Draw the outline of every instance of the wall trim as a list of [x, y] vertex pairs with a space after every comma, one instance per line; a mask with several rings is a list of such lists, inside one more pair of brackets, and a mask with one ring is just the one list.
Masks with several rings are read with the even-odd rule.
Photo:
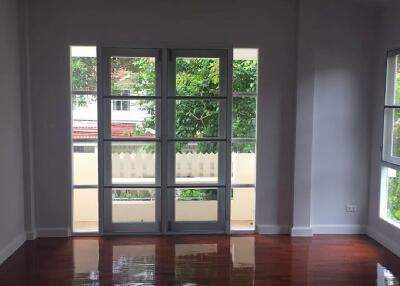
[[379, 232], [370, 227], [367, 227], [367, 235], [383, 246], [396, 255], [400, 257], [400, 244], [396, 242]]
[[262, 234], [274, 234], [272, 235], [281, 234], [290, 234], [290, 226], [286, 225], [268, 224], [258, 224], [256, 229], [257, 233]]
[[67, 237], [71, 236], [71, 232], [70, 228], [37, 228], [36, 231], [36, 236], [37, 238], [52, 237]]
[[20, 247], [21, 247], [26, 240], [26, 233], [24, 232], [22, 233], [16, 237], [10, 242], [2, 249], [0, 249], [0, 264], [1, 264], [8, 258]]
[[323, 225], [312, 225], [312, 228], [313, 234], [366, 234], [366, 226], [364, 225], [357, 225], [359, 224], [354, 225], [338, 224], [340, 225], [332, 224], [325, 224]]
[[30, 230], [32, 231], [27, 231], [26, 234], [26, 240], [35, 240], [37, 238], [37, 234], [36, 230]]
[[313, 235], [313, 229], [310, 227], [292, 227], [291, 232], [291, 236], [294, 237], [312, 237]]
[[331, 224], [321, 225], [313, 225], [310, 227], [291, 227], [287, 225], [267, 224], [258, 224], [257, 227], [257, 233], [262, 234], [290, 234], [295, 237], [298, 236], [302, 236], [309, 237], [314, 235], [312, 234], [366, 234], [366, 225], [347, 225], [343, 224], [335, 225]]

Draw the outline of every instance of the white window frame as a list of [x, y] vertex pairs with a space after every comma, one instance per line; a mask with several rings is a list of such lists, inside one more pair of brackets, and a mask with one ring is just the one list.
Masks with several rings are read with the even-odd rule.
[[385, 97], [385, 101], [383, 110], [384, 116], [383, 138], [382, 141], [382, 161], [386, 162], [400, 166], [400, 157], [392, 156], [393, 138], [392, 139], [393, 132], [393, 117], [396, 110], [400, 111], [400, 103], [394, 104], [395, 91], [395, 87], [396, 69], [398, 58], [397, 56], [400, 56], [400, 50], [394, 50], [388, 52], [387, 56], [387, 60]]
[[392, 156], [393, 140], [393, 123], [394, 113], [396, 110], [400, 111], [400, 102], [395, 105], [394, 98], [395, 98], [396, 70], [397, 65], [400, 58], [400, 49], [396, 49], [387, 52], [386, 71], [385, 96], [383, 110], [383, 121], [382, 144], [381, 152], [382, 151], [381, 165], [380, 192], [379, 215], [381, 219], [393, 225], [398, 228], [400, 228], [400, 223], [396, 221], [388, 216], [388, 174], [390, 168], [400, 172], [400, 157]]
[[[233, 97], [232, 90], [232, 72], [233, 48], [209, 49], [174, 49], [162, 48], [158, 49], [126, 48], [109, 48], [97, 45], [97, 94], [98, 112], [97, 116], [98, 128], [98, 136], [96, 140], [98, 147], [98, 184], [89, 186], [74, 186], [74, 188], [98, 188], [99, 224], [98, 234], [135, 233], [130, 230], [133, 225], [125, 225], [121, 228], [113, 225], [111, 221], [107, 221], [106, 217], [111, 218], [110, 209], [104, 206], [110, 199], [106, 197], [112, 187], [141, 188], [154, 188], [157, 192], [157, 201], [162, 206], [157, 206], [156, 225], [140, 228], [139, 224], [136, 229], [141, 233], [169, 233], [185, 231], [190, 232], [200, 228], [198, 223], [181, 223], [169, 225], [169, 222], [173, 222], [171, 213], [167, 213], [166, 206], [172, 196], [168, 195], [171, 190], [182, 187], [217, 188], [222, 200], [226, 204], [220, 206], [218, 210], [218, 222], [212, 227], [204, 228], [214, 233], [219, 231], [228, 233], [232, 232], [230, 226], [230, 213], [231, 193], [234, 188], [256, 188], [256, 184], [249, 184], [231, 185], [231, 144], [237, 142], [252, 142], [257, 146], [257, 131], [255, 138], [231, 138], [232, 104]], [[110, 142], [121, 141], [142, 141], [133, 139], [121, 140], [110, 138], [109, 114], [112, 108], [110, 104], [112, 99], [135, 99], [135, 96], [113, 96], [109, 90], [107, 75], [108, 66], [106, 59], [110, 54], [119, 51], [125, 54], [132, 50], [132, 55], [145, 55], [149, 52], [157, 57], [160, 64], [157, 69], [158, 79], [157, 85], [158, 89], [157, 95], [151, 98], [158, 100], [157, 111], [158, 117], [157, 121], [158, 135], [156, 139], [147, 141], [154, 141], [159, 147], [156, 163], [157, 167], [156, 182], [152, 185], [114, 185], [106, 174], [109, 174], [110, 162], [107, 156], [110, 152], [104, 152]], [[211, 141], [220, 143], [218, 182], [214, 184], [190, 184], [187, 186], [171, 180], [175, 178], [174, 164], [175, 158], [170, 158], [175, 152], [167, 152], [171, 142], [182, 141], [174, 136], [172, 126], [173, 120], [166, 120], [171, 116], [168, 101], [179, 99], [172, 90], [167, 89], [173, 85], [169, 82], [171, 77], [164, 76], [172, 73], [174, 66], [170, 61], [177, 56], [199, 56], [210, 57], [217, 56], [221, 58], [221, 65], [226, 67], [225, 73], [221, 75], [221, 80], [225, 82], [226, 86], [219, 98], [220, 104], [220, 132], [218, 137], [205, 139], [187, 138], [182, 140], [199, 141]], [[258, 89], [256, 94], [247, 95], [258, 97]], [[140, 95], [141, 99], [146, 98]], [[74, 233], [75, 236], [81, 233]]]
[[[255, 166], [254, 170], [257, 171], [257, 138], [258, 138], [257, 134], [258, 126], [257, 128], [258, 108], [258, 89], [259, 85], [258, 80], [259, 76], [258, 73], [259, 57], [258, 59], [259, 51], [255, 48], [250, 48], [256, 50], [257, 50], [257, 60], [256, 90], [254, 93], [250, 93], [236, 92], [232, 91], [232, 96], [231, 119], [231, 126], [232, 124], [233, 106], [233, 101], [235, 97], [252, 97], [256, 99], [256, 116], [255, 137], [249, 138], [233, 137], [233, 131], [232, 126], [230, 131], [231, 135], [231, 148], [229, 156], [232, 158], [232, 148], [233, 144], [238, 143], [251, 143], [255, 144]], [[245, 184], [235, 183], [231, 181], [231, 185], [229, 197], [232, 199], [234, 189], [238, 190], [252, 188], [254, 190], [256, 198], [257, 192], [256, 182], [257, 178], [257, 172], [254, 177], [255, 178], [255, 182], [251, 184]], [[233, 228], [230, 221], [230, 233], [243, 233], [254, 232], [256, 229], [256, 213], [254, 213], [254, 229], [244, 230], [237, 230]], [[233, 64], [235, 60], [233, 55], [232, 60], [232, 89], [233, 87]], [[234, 51], [236, 49], [239, 50], [244, 48], [233, 48]], [[254, 201], [255, 210], [256, 208], [256, 201]], [[232, 162], [230, 162], [231, 166], [230, 167], [232, 170]], [[229, 216], [231, 217], [231, 213]]]
[[[73, 103], [73, 97], [76, 95], [91, 95], [96, 97], [96, 104], [98, 105], [99, 98], [98, 93], [99, 80], [97, 77], [97, 87], [96, 91], [79, 91], [73, 90], [72, 85], [72, 48], [75, 47], [96, 48], [96, 60], [99, 56], [97, 46], [93, 45], [69, 45], [69, 55], [70, 63], [69, 61], [70, 89], [70, 98], [71, 106], [70, 110], [71, 114], [71, 128], [70, 132], [71, 138], [71, 177], [72, 181], [71, 200], [71, 210], [70, 214], [71, 222], [71, 227], [72, 233], [76, 236], [96, 235], [99, 234], [102, 228], [101, 223], [101, 205], [100, 207], [101, 197], [99, 185], [99, 175], [98, 173], [97, 184], [75, 184], [73, 176], [74, 158], [74, 143], [89, 144], [95, 144], [95, 154], [97, 151], [97, 156], [99, 156], [98, 149], [99, 151], [99, 114], [97, 111], [97, 139], [92, 139], [74, 140], [73, 135], [73, 112], [75, 109]], [[98, 194], [98, 226], [97, 231], [81, 231], [74, 229], [74, 211], [73, 206], [75, 190], [80, 189], [91, 190], [96, 189]], [[100, 163], [98, 160], [98, 167]], [[99, 72], [97, 70], [97, 75]]]

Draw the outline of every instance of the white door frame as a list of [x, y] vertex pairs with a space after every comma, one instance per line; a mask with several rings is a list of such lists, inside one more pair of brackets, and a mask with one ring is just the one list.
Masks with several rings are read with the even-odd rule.
[[[231, 93], [232, 71], [232, 49], [142, 49], [98, 47], [98, 84], [99, 98], [98, 102], [99, 138], [99, 225], [101, 234], [133, 234], [137, 233], [148, 234], [191, 233], [225, 233], [230, 231], [230, 219], [231, 173], [230, 139], [231, 133], [231, 106], [232, 102]], [[177, 100], [175, 92], [175, 57], [220, 57], [220, 96], [211, 98], [219, 101], [219, 133], [217, 138], [196, 139], [192, 138], [179, 139], [175, 138], [175, 104], [168, 103]], [[156, 152], [156, 184], [137, 184], [117, 185], [112, 183], [111, 174], [111, 154], [110, 145], [114, 142], [137, 142], [140, 141], [153, 142], [157, 145]], [[174, 142], [185, 141], [207, 141], [219, 143], [218, 173], [218, 182], [214, 184], [194, 184], [184, 185], [175, 183], [175, 153]], [[151, 56], [156, 58], [156, 95], [150, 97], [136, 96], [116, 96], [111, 94], [110, 83], [110, 66], [109, 61], [111, 56]], [[111, 123], [111, 99], [156, 99], [156, 139], [114, 139], [110, 137]], [[157, 190], [156, 201], [156, 223], [112, 223], [112, 207], [111, 188], [153, 188]], [[175, 222], [174, 217], [174, 190], [178, 187], [199, 187], [216, 188], [218, 192], [218, 222]], [[201, 97], [201, 99], [211, 99], [210, 97]]]

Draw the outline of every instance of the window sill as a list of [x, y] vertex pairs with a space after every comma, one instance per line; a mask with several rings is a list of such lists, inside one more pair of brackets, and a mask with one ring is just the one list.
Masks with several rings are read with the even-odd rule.
[[387, 217], [380, 216], [380, 220], [381, 219], [387, 223], [399, 229], [400, 229], [400, 222], [399, 222]]

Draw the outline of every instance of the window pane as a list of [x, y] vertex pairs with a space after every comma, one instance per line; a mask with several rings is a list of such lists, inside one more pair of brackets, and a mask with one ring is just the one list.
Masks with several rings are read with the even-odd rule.
[[257, 89], [257, 60], [233, 60], [233, 93], [256, 93]]
[[255, 151], [256, 147], [255, 143], [249, 142], [244, 142], [246, 143], [240, 142], [242, 143], [232, 143], [232, 184], [255, 184], [256, 170], [256, 155]]
[[72, 95], [72, 114], [73, 128], [73, 132], [72, 136], [73, 140], [97, 140], [97, 95]]
[[400, 157], [400, 129], [400, 109], [395, 109], [391, 112], [393, 117], [392, 124], [392, 156], [396, 157]]
[[97, 185], [98, 178], [97, 171], [97, 160], [98, 156], [97, 143], [97, 99], [96, 95], [72, 95], [72, 104], [73, 108], [72, 113], [72, 128], [73, 150], [73, 185], [79, 185], [86, 184]]
[[98, 157], [97, 143], [83, 142], [79, 143], [74, 143], [73, 160], [73, 185], [97, 185], [98, 179], [97, 167]]
[[388, 105], [400, 105], [400, 60], [399, 55], [394, 56], [388, 57], [387, 62], [387, 81], [386, 94], [385, 103]]
[[175, 221], [218, 221], [218, 189], [175, 189]]
[[394, 169], [388, 168], [384, 168], [382, 179], [382, 183], [381, 198], [383, 200], [383, 204], [381, 206], [381, 216], [400, 223], [400, 172]]
[[395, 71], [395, 76], [394, 81], [395, 79], [394, 97], [394, 105], [399, 105], [400, 103], [400, 56], [398, 55], [396, 56]]
[[117, 223], [141, 223], [156, 222], [156, 189], [112, 189], [112, 222]]
[[73, 232], [98, 232], [98, 189], [73, 189]]
[[111, 100], [111, 138], [156, 138], [156, 100], [126, 100], [122, 101], [118, 100]]
[[80, 46], [71, 46], [71, 72], [72, 76], [71, 83], [72, 91], [97, 91], [97, 68], [96, 47]]
[[115, 96], [121, 95], [126, 96], [154, 96], [156, 93], [156, 61], [154, 57], [111, 57], [111, 94]]
[[233, 138], [256, 138], [256, 109], [257, 111], [256, 102], [256, 97], [248, 97], [250, 96], [242, 97], [236, 97], [236, 95], [233, 99], [232, 122], [232, 134]]
[[218, 183], [218, 153], [219, 143], [215, 142], [175, 142], [176, 164], [176, 176], [175, 183]]
[[214, 137], [218, 137], [218, 126], [219, 100], [176, 100], [176, 138], [193, 138]]
[[176, 59], [176, 96], [218, 96], [219, 94], [220, 75], [219, 66], [219, 58], [200, 58], [180, 57]]
[[385, 118], [384, 141], [384, 146], [383, 159], [390, 162], [396, 163], [400, 156], [400, 109], [396, 108], [385, 108]]
[[132, 143], [112, 142], [111, 148], [112, 156], [112, 164], [111, 168], [112, 172], [112, 184], [146, 184], [148, 183], [155, 184], [156, 155], [156, 142], [136, 142]]
[[234, 188], [232, 192], [231, 201], [231, 229], [235, 230], [254, 229], [255, 227], [255, 188]]

